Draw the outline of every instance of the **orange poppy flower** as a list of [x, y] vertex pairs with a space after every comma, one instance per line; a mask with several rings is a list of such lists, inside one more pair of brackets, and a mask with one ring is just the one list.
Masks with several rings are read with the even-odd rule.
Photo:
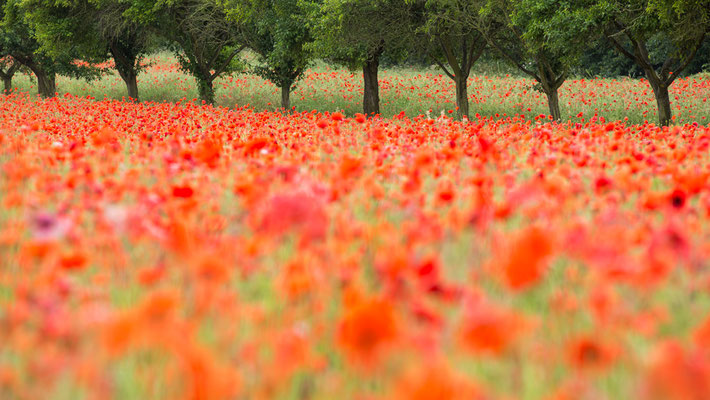
[[515, 241], [510, 249], [510, 253], [504, 263], [503, 267], [505, 282], [509, 288], [516, 290], [528, 288], [538, 282], [542, 277], [547, 267], [546, 262], [547, 257], [552, 254], [552, 243], [550, 237], [550, 233], [534, 226], [524, 230]]
[[463, 347], [475, 353], [484, 354], [500, 355], [510, 347], [526, 329], [527, 323], [521, 316], [514, 312], [504, 310], [491, 306], [481, 304], [466, 312], [458, 330], [459, 341]]
[[706, 400], [710, 391], [710, 359], [706, 354], [688, 351], [675, 341], [670, 341], [660, 345], [649, 368], [643, 390], [644, 398], [650, 400]]
[[350, 362], [357, 366], [371, 367], [381, 360], [384, 353], [397, 339], [399, 330], [394, 307], [388, 301], [377, 298], [362, 299], [363, 300], [348, 308], [338, 324], [337, 337], [337, 343]]
[[452, 372], [448, 366], [439, 362], [430, 362], [420, 366], [415, 370], [407, 372], [399, 378], [395, 385], [393, 392], [387, 396], [388, 399], [403, 400], [473, 400], [486, 398], [478, 387], [462, 377]]
[[344, 155], [340, 161], [339, 170], [340, 178], [345, 179], [352, 177], [357, 177], [362, 172], [363, 168], [363, 163], [361, 158], [356, 158], [349, 155]]
[[206, 164], [211, 168], [215, 168], [220, 157], [221, 147], [220, 143], [213, 139], [206, 139], [200, 142], [195, 151], [195, 156], [197, 160]]
[[75, 270], [82, 269], [87, 263], [87, 257], [85, 253], [77, 251], [77, 252], [68, 253], [61, 256], [59, 262], [62, 269], [69, 270]]
[[567, 354], [568, 362], [575, 368], [581, 370], [601, 370], [605, 369], [611, 365], [615, 357], [615, 350], [610, 346], [591, 336], [582, 336], [568, 343], [567, 348]]

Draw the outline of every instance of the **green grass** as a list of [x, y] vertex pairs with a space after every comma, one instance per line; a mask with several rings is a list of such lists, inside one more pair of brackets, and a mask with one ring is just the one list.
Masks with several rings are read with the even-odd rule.
[[[582, 122], [597, 114], [607, 120], [625, 120], [631, 123], [655, 122], [655, 100], [646, 81], [626, 79], [569, 79], [560, 90], [561, 104], [563, 119]], [[396, 67], [380, 69], [381, 114], [387, 118], [403, 112], [410, 117], [425, 114], [435, 117], [455, 111], [453, 82], [437, 68]], [[545, 96], [532, 88], [534, 82], [514, 74], [504, 74], [508, 69], [493, 62], [476, 66], [469, 81], [469, 93], [471, 118], [477, 114], [497, 118], [522, 114], [530, 117], [548, 113]], [[360, 72], [332, 67], [317, 61], [306, 73], [292, 93], [292, 105], [299, 111], [330, 111], [341, 110], [350, 115], [361, 111], [362, 89]], [[148, 60], [149, 66], [138, 76], [141, 100], [151, 102], [172, 102], [196, 100], [198, 96], [193, 78], [180, 71], [173, 57], [167, 53], [159, 53]], [[258, 111], [279, 109], [280, 94], [278, 88], [271, 83], [251, 74], [241, 73], [219, 78], [215, 83], [216, 105], [230, 107], [248, 107]], [[710, 104], [706, 100], [710, 91], [710, 74], [701, 74], [676, 81], [671, 88], [672, 107], [678, 123], [696, 123], [707, 124], [710, 117]], [[58, 77], [57, 88], [59, 95], [69, 94], [100, 99], [125, 99], [126, 94], [124, 84], [116, 73], [111, 73], [91, 82], [63, 77]], [[14, 81], [20, 91], [36, 92], [35, 83], [31, 76], [18, 75]], [[486, 70], [493, 72], [490, 76], [484, 74]]]

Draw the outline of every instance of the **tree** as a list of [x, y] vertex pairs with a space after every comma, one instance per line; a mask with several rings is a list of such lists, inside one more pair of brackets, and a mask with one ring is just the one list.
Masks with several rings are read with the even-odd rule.
[[[575, 65], [587, 45], [585, 38], [571, 33], [567, 26], [561, 28], [550, 22], [553, 15], [560, 11], [558, 1], [523, 0], [489, 0], [478, 16], [471, 19], [470, 24], [478, 28], [492, 46], [521, 71], [536, 81], [535, 88], [546, 95], [550, 115], [555, 120], [561, 120], [558, 91], [567, 78], [571, 67]], [[560, 42], [564, 42], [564, 46], [558, 46], [548, 39], [555, 36]]]
[[472, 66], [480, 57], [487, 46], [487, 42], [479, 29], [468, 22], [473, 14], [478, 16], [482, 3], [476, 0], [416, 0], [415, 14], [421, 25], [419, 31], [424, 34], [423, 43], [426, 51], [438, 66], [443, 70], [445, 74], [455, 82], [456, 92], [457, 118], [469, 118], [468, 80]]
[[35, 31], [27, 22], [24, 14], [20, 5], [20, 0], [0, 0], [0, 40], [0, 48], [3, 49], [3, 53], [9, 55], [16, 61], [30, 69], [37, 78], [38, 92], [43, 98], [55, 96], [56, 88], [56, 74], [61, 73], [77, 77], [91, 78], [97, 76], [97, 70], [90, 67], [79, 65], [74, 62], [76, 55], [71, 51], [52, 58], [41, 50]]
[[229, 18], [239, 32], [239, 41], [244, 44], [257, 55], [257, 63], [252, 69], [254, 73], [270, 81], [281, 89], [281, 107], [286, 110], [291, 110], [290, 94], [295, 84], [300, 78], [312, 59], [311, 53], [305, 44], [311, 41], [311, 33], [307, 24], [305, 12], [298, 4], [298, 0], [226, 0], [224, 4]]
[[108, 48], [110, 54], [114, 61], [115, 68], [126, 85], [128, 97], [136, 101], [140, 99], [137, 81], [137, 77], [142, 68], [141, 63], [151, 48], [150, 43], [152, 36], [149, 30], [146, 26], [126, 17], [130, 5], [120, 0], [89, 0], [95, 9], [91, 16], [96, 29]]
[[21, 6], [26, 20], [31, 26], [44, 53], [56, 58], [70, 52], [85, 61], [105, 61], [110, 55], [114, 60], [116, 69], [126, 85], [129, 98], [138, 100], [137, 76], [142, 58], [147, 51], [148, 34], [146, 29], [123, 16], [129, 6], [118, 0], [22, 0]]
[[[670, 104], [669, 87], [693, 60], [710, 29], [710, 0], [642, 0], [622, 1], [598, 0], [576, 1], [567, 0], [562, 3], [552, 22], [563, 26], [579, 35], [598, 34], [608, 40], [619, 53], [636, 63], [643, 71], [653, 91], [658, 109], [658, 117], [660, 125], [668, 125], [672, 120], [672, 112]], [[665, 51], [654, 51], [654, 46], [661, 44], [670, 47]], [[558, 36], [550, 39], [558, 46], [565, 46]]]
[[56, 90], [54, 64], [45, 56], [34, 53], [39, 49], [39, 45], [33, 37], [33, 33], [29, 26], [25, 23], [15, 1], [11, 1], [2, 0], [0, 2], [2, 14], [2, 30], [0, 30], [0, 38], [1, 42], [0, 47], [3, 49], [3, 53], [9, 55], [16, 61], [28, 67], [36, 75], [38, 82], [38, 92], [43, 97], [53, 97]]
[[149, 27], [153, 32], [169, 41], [183, 71], [193, 76], [196, 80], [200, 99], [211, 105], [215, 101], [214, 82], [221, 75], [239, 71], [243, 68], [235, 57], [246, 47], [237, 41], [237, 32], [234, 26], [228, 22], [223, 8], [214, 0], [129, 0], [130, 6], [124, 14], [135, 22]]
[[309, 18], [314, 34], [314, 41], [312, 45], [316, 54], [324, 58], [352, 69], [361, 69], [363, 77], [363, 112], [367, 115], [380, 114], [380, 107], [378, 73], [381, 58], [386, 51], [395, 60], [402, 58], [410, 47], [414, 37], [414, 31], [407, 4], [396, 0], [325, 0], [315, 2], [305, 3], [308, 7]]

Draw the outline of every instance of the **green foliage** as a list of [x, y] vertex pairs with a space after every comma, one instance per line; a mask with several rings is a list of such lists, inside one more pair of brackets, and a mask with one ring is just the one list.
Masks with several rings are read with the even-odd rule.
[[[593, 41], [589, 47], [583, 54], [579, 62], [573, 69], [574, 75], [587, 78], [602, 77], [624, 77], [639, 78], [644, 76], [644, 70], [631, 59], [621, 54], [604, 38], [600, 38]], [[680, 75], [687, 76], [710, 70], [710, 38], [706, 38], [696, 55], [685, 70]], [[660, 68], [662, 61], [666, 59], [672, 49], [668, 44], [655, 44], [663, 38], [658, 36], [650, 40], [649, 55], [655, 68]]]
[[[710, 28], [710, 0], [635, 0], [631, 1], [591, 0], [576, 1], [566, 0], [560, 2], [560, 11], [554, 14], [552, 22], [568, 30], [566, 36], [580, 37], [599, 36], [603, 37], [621, 54], [642, 69], [655, 95], [658, 108], [659, 124], [664, 125], [671, 123], [672, 113], [668, 92], [668, 88], [686, 69], [690, 65], [705, 39]], [[551, 36], [547, 38], [555, 46], [561, 47], [565, 45], [563, 37]]]
[[521, 70], [544, 85], [566, 75], [570, 68], [576, 64], [587, 46], [586, 38], [575, 36], [567, 27], [569, 22], [567, 12], [559, 1], [520, 0], [489, 0], [481, 13], [490, 18], [489, 29], [481, 29], [493, 46]]
[[488, 24], [489, 18], [480, 12], [485, 3], [479, 0], [415, 0], [413, 13], [417, 26], [421, 48], [434, 61], [453, 79], [459, 75], [467, 77], [473, 64], [481, 55], [486, 45], [485, 39], [482, 33], [482, 27]]
[[213, 82], [217, 77], [242, 70], [243, 65], [235, 58], [245, 47], [237, 41], [237, 32], [234, 26], [227, 21], [227, 17], [223, 7], [214, 0], [126, 0], [129, 6], [123, 14], [135, 23], [146, 27], [155, 34], [165, 39], [167, 45], [176, 55], [182, 69], [196, 79], [201, 99], [209, 103], [214, 103], [214, 93]]
[[25, 21], [32, 27], [40, 49], [44, 53], [55, 58], [72, 53], [79, 55], [82, 60], [89, 62], [104, 61], [107, 57], [106, 45], [96, 27], [92, 22], [95, 11], [94, 6], [85, 0], [22, 0], [19, 4]]
[[23, 0], [21, 4], [25, 19], [34, 29], [41, 51], [55, 58], [68, 54], [72, 54], [85, 61], [92, 63], [104, 61], [110, 57], [114, 58], [117, 70], [129, 86], [129, 95], [137, 98], [137, 87], [132, 91], [130, 87], [131, 82], [135, 86], [135, 78], [141, 67], [140, 61], [149, 49], [149, 32], [142, 26], [126, 18], [124, 14], [128, 8], [127, 4], [119, 0]]
[[311, 45], [314, 51], [318, 56], [353, 69], [358, 69], [368, 60], [379, 54], [385, 54], [390, 63], [395, 63], [407, 58], [423, 58], [412, 51], [416, 28], [411, 20], [410, 5], [400, 0], [338, 0], [304, 1], [301, 6], [307, 9], [315, 40]]
[[[602, 37], [608, 41], [623, 55], [634, 61], [644, 70], [658, 68], [659, 78], [667, 78], [670, 73], [680, 73], [689, 64], [710, 28], [708, 17], [710, 13], [710, 1], [668, 0], [644, 0], [624, 1], [594, 0], [576, 1], [565, 0], [559, 4], [560, 11], [552, 16], [551, 23], [565, 31], [563, 35], [546, 35], [552, 46], [562, 47], [572, 38]], [[665, 66], [665, 71], [660, 71]]]
[[238, 27], [240, 43], [244, 44], [257, 55], [257, 63], [251, 67], [253, 72], [282, 88], [286, 88], [290, 91], [312, 60], [312, 53], [306, 46], [311, 40], [311, 33], [307, 23], [307, 18], [304, 10], [300, 8], [297, 0], [226, 0], [224, 4], [229, 20]]
[[[75, 45], [62, 47], [52, 48], [46, 45], [45, 41], [49, 41], [49, 35], [37, 30], [37, 25], [33, 23], [31, 14], [27, 13], [23, 2], [19, 0], [0, 0], [0, 47], [2, 55], [10, 55], [16, 60], [29, 68], [36, 74], [45, 74], [49, 76], [57, 73], [80, 78], [91, 79], [96, 78], [101, 74], [99, 70], [88, 65], [75, 63], [75, 59], [89, 58], [87, 54], [82, 54], [80, 46]], [[65, 25], [51, 26], [48, 31], [56, 32]]]
[[443, 71], [447, 76], [455, 82], [456, 88], [457, 118], [468, 118], [469, 112], [469, 102], [467, 89], [469, 76], [474, 63], [480, 58], [487, 46], [484, 36], [481, 32], [481, 27], [484, 23], [480, 11], [484, 3], [479, 0], [413, 0], [413, 19], [417, 25], [417, 32], [420, 36], [418, 41], [421, 50], [427, 54]]

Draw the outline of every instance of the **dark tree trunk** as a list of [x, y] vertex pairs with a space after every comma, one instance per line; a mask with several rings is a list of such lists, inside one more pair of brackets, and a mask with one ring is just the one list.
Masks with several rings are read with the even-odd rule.
[[690, 63], [696, 55], [707, 36], [707, 32], [701, 32], [696, 38], [693, 46], [688, 47], [684, 51], [665, 59], [658, 73], [649, 59], [649, 53], [644, 40], [631, 34], [629, 29], [618, 23], [618, 31], [624, 33], [633, 46], [631, 51], [626, 49], [616, 38], [616, 34], [612, 32], [605, 32], [605, 36], [616, 49], [620, 53], [633, 61], [644, 70], [646, 76], [652, 88], [657, 104], [659, 125], [668, 126], [672, 121], [672, 112], [668, 88]]
[[456, 104], [458, 108], [457, 113], [457, 118], [461, 121], [464, 117], [469, 120], [469, 103], [467, 87], [467, 83], [468, 75], [464, 76], [463, 74], [460, 76], [456, 76], [454, 82], [455, 80], [456, 92]]
[[448, 64], [448, 68], [436, 57], [432, 57], [436, 63], [440, 66], [447, 76], [455, 82], [456, 94], [457, 118], [460, 120], [469, 119], [468, 79], [472, 66], [480, 57], [486, 47], [485, 43], [480, 37], [474, 38], [464, 36], [460, 42], [461, 50], [457, 58], [455, 47], [451, 42], [452, 37], [445, 35], [436, 35], [446, 63]]
[[291, 110], [290, 102], [291, 82], [284, 84], [281, 87], [281, 106], [284, 110], [289, 111]]
[[364, 93], [363, 98], [363, 111], [365, 115], [375, 115], [380, 113], [380, 107], [379, 88], [378, 75], [380, 52], [379, 51], [364, 63], [363, 68]]
[[38, 82], [38, 91], [39, 95], [43, 98], [50, 98], [55, 96], [56, 92], [56, 75], [53, 73], [47, 73], [41, 69], [33, 70], [37, 78]]
[[561, 113], [559, 103], [559, 97], [557, 88], [547, 88], [545, 92], [548, 102], [549, 111], [551, 116], [552, 116], [554, 121], [561, 121]]
[[653, 91], [657, 103], [659, 124], [662, 126], [668, 126], [672, 120], [672, 111], [670, 103], [670, 99], [668, 85], [647, 74], [648, 79]]
[[123, 79], [126, 85], [129, 98], [137, 102], [140, 102], [139, 96], [137, 80], [137, 74], [133, 73], [127, 77]]
[[658, 109], [659, 122], [661, 126], [667, 126], [671, 123], [672, 119], [672, 113], [669, 94], [668, 87], [664, 85], [655, 93]]
[[215, 92], [213, 87], [212, 80], [208, 79], [203, 79], [197, 78], [198, 82], [198, 90], [200, 99], [207, 104], [214, 104], [215, 98]]
[[56, 74], [53, 72], [49, 72], [40, 64], [35, 61], [32, 57], [13, 54], [12, 55], [14, 59], [31, 70], [37, 79], [38, 85], [38, 93], [41, 97], [46, 98], [54, 97], [56, 93]]
[[136, 101], [139, 101], [139, 95], [137, 81], [137, 77], [138, 73], [137, 69], [138, 56], [131, 49], [123, 46], [120, 42], [117, 41], [110, 43], [109, 48], [115, 63], [116, 68], [120, 76], [126, 85], [128, 97]]
[[24, 65], [32, 71], [36, 77], [38, 82], [38, 93], [41, 97], [46, 98], [54, 97], [56, 93], [56, 74], [53, 72], [49, 72], [40, 64], [30, 57], [25, 57], [12, 54], [14, 59]]
[[4, 94], [9, 95], [12, 91], [12, 76], [4, 76], [2, 77], [4, 88]]
[[13, 61], [9, 68], [5, 71], [0, 71], [0, 78], [2, 78], [3, 82], [4, 89], [3, 93], [7, 95], [11, 94], [12, 90], [12, 80], [16, 72], [19, 68], [19, 65], [17, 61]]
[[139, 101], [139, 94], [137, 80], [137, 72], [133, 63], [131, 66], [121, 65], [120, 67], [117, 63], [117, 69], [121, 78], [124, 82], [126, 86], [128, 95], [129, 98], [137, 102]]

